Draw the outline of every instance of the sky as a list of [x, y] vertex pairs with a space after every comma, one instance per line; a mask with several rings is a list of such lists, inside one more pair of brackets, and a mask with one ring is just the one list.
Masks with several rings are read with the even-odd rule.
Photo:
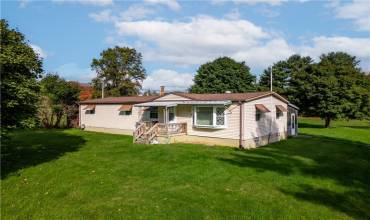
[[43, 59], [44, 71], [57, 73], [65, 79], [88, 82], [97, 74], [89, 68], [93, 58], [99, 58], [99, 54], [105, 49], [116, 46], [132, 47], [142, 54], [147, 77], [143, 82], [143, 89], [158, 90], [160, 85], [166, 86], [166, 91], [187, 89], [193, 82], [193, 77], [200, 65], [222, 56], [228, 56], [238, 61], [243, 61], [251, 68], [251, 72], [258, 76], [269, 66], [294, 54], [309, 55], [317, 61], [321, 54], [333, 51], [343, 51], [356, 56], [360, 61], [360, 67], [365, 71], [370, 71], [370, 0], [351, 1], [271, 0], [243, 0], [225, 1], [221, 0], [199, 1], [157, 0], [129, 1], [107, 0], [55, 0], [47, 1], [29, 0], [1, 1], [1, 18], [8, 20], [10, 27], [15, 28], [24, 34], [32, 47]]

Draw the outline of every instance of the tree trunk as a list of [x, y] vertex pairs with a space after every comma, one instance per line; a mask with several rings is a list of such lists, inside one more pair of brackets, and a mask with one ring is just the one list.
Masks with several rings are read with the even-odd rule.
[[325, 116], [325, 128], [328, 128], [330, 125], [331, 119], [328, 115], [326, 118]]
[[63, 114], [64, 113], [59, 113], [55, 116], [58, 116], [56, 117], [56, 121], [54, 127], [55, 128], [60, 128], [61, 127], [60, 124]]

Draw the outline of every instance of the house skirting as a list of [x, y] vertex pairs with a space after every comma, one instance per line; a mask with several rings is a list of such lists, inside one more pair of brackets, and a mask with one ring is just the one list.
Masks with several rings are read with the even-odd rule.
[[[239, 147], [239, 139], [216, 138], [212, 137], [196, 136], [192, 135], [176, 135], [174, 136], [165, 136], [157, 137], [157, 141], [162, 144], [177, 143], [190, 143], [195, 144], [216, 145], [222, 146]], [[286, 132], [279, 132], [281, 133], [276, 133], [269, 135], [244, 140], [244, 145], [246, 149], [254, 148], [278, 141], [283, 140], [287, 138]]]
[[133, 133], [133, 130], [125, 129], [108, 128], [100, 127], [95, 127], [87, 126], [84, 130], [89, 131], [100, 132], [107, 133], [116, 134], [131, 135], [132, 137]]

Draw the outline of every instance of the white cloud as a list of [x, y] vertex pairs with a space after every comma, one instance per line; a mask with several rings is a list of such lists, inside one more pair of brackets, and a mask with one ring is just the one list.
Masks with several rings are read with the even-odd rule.
[[[287, 54], [292, 51], [284, 40], [280, 38], [274, 39], [272, 34], [267, 33], [261, 28], [246, 20], [236, 20], [218, 19], [207, 16], [199, 16], [191, 19], [187, 22], [148, 21], [146, 20], [131, 22], [116, 22], [116, 27], [119, 35], [125, 37], [135, 37], [140, 41], [144, 42], [145, 47], [139, 48], [143, 53], [145, 59], [152, 60], [160, 60], [170, 62], [182, 66], [197, 65], [220, 56], [230, 56], [240, 60], [246, 60], [248, 64], [254, 67], [260, 67], [272, 60], [276, 60], [283, 57]], [[257, 52], [259, 56], [254, 56]]]
[[150, 8], [144, 6], [144, 5], [135, 4], [130, 6], [125, 10], [119, 13], [119, 15], [113, 15], [112, 10], [108, 9], [103, 10], [99, 12], [91, 13], [89, 15], [90, 18], [97, 22], [106, 22], [127, 21], [131, 21], [145, 18], [149, 15], [154, 13], [155, 11]]
[[176, 11], [181, 9], [181, 5], [175, 0], [144, 0], [144, 2], [151, 4], [161, 4], [166, 6], [172, 10]]
[[55, 69], [54, 71], [58, 73], [59, 75], [67, 80], [77, 81], [82, 82], [87, 82], [91, 81], [92, 78], [96, 77], [96, 73], [94, 72], [89, 68], [83, 68], [79, 66], [75, 63], [74, 62], [70, 62], [62, 65]]
[[313, 38], [311, 46], [303, 46], [298, 50], [304, 55], [308, 55], [312, 57], [317, 59], [321, 54], [336, 51], [340, 51], [349, 53], [351, 55], [355, 56], [361, 60], [360, 66], [365, 70], [368, 71], [370, 70], [370, 38], [352, 38], [340, 36], [334, 37], [321, 36]]
[[25, 8], [29, 2], [29, 0], [19, 0], [19, 7], [21, 8]]
[[39, 56], [40, 57], [44, 59], [47, 58], [48, 54], [43, 49], [37, 45], [33, 44], [30, 44], [31, 48], [35, 51], [34, 52], [38, 54]]
[[180, 66], [194, 67], [214, 59], [221, 56], [228, 56], [240, 61], [245, 61], [253, 70], [260, 70], [265, 68], [273, 63], [286, 58], [293, 54], [297, 53], [310, 56], [317, 58], [323, 53], [334, 51], [344, 51], [356, 56], [362, 61], [361, 66], [365, 69], [370, 69], [370, 46], [369, 38], [353, 38], [340, 36], [334, 37], [322, 36], [309, 39], [307, 42], [295, 45], [290, 44], [280, 35], [256, 25], [249, 21], [232, 16], [233, 19], [217, 18], [201, 15], [184, 21], [141, 20], [133, 21], [118, 21], [113, 22], [117, 32], [115, 37], [110, 36], [107, 40], [117, 43], [128, 42], [142, 53], [145, 61], [161, 61]]
[[[281, 3], [287, 0], [232, 0], [233, 3], [238, 4], [246, 4], [251, 5], [262, 4], [266, 4], [271, 6], [275, 6], [283, 4]], [[230, 0], [213, 0], [212, 3], [216, 5], [217, 5], [228, 2]]]
[[111, 10], [107, 9], [108, 10], [104, 10], [97, 13], [90, 13], [89, 16], [91, 18], [95, 21], [100, 22], [109, 22], [114, 21], [114, 18], [111, 12]]
[[133, 5], [132, 5], [126, 10], [120, 13], [120, 18], [123, 20], [130, 21], [138, 19], [142, 19], [148, 16], [149, 15], [154, 13], [154, 10], [151, 9], [142, 5], [135, 4]]
[[280, 14], [281, 13], [277, 11], [269, 8], [263, 8], [257, 11], [264, 16], [269, 18], [273, 18], [279, 16]]
[[167, 90], [178, 90], [183, 91], [190, 87], [193, 83], [193, 74], [187, 73], [179, 73], [173, 70], [163, 69], [159, 69], [154, 71], [149, 75], [147, 77], [143, 82], [143, 89], [159, 90], [159, 86], [165, 86]]
[[113, 0], [53, 0], [53, 2], [60, 3], [78, 3], [88, 5], [105, 6], [111, 5], [113, 4]]
[[225, 15], [225, 18], [232, 20], [237, 20], [239, 19], [241, 15], [238, 9], [236, 8], [234, 9], [233, 9], [228, 13]]
[[296, 52], [293, 47], [289, 45], [285, 40], [281, 38], [276, 38], [278, 39], [273, 39], [264, 44], [257, 45], [246, 50], [242, 50], [235, 53], [232, 57], [240, 61], [247, 61], [247, 64], [255, 68], [265, 68], [275, 62], [281, 60], [285, 59]]
[[337, 1], [336, 3], [331, 5], [331, 7], [334, 7], [336, 11], [336, 17], [342, 19], [346, 19], [353, 20], [354, 24], [355, 24], [357, 29], [361, 31], [370, 31], [370, 2], [366, 0], [355, 0], [353, 1], [345, 4], [341, 4]]

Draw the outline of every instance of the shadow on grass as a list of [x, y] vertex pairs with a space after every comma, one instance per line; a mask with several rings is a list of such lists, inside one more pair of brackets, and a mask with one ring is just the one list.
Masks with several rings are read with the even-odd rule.
[[62, 132], [64, 130], [40, 130], [35, 132], [17, 131], [11, 134], [9, 140], [2, 144], [1, 155], [1, 179], [3, 179], [9, 175], [15, 174], [18, 170], [53, 160], [58, 158], [68, 152], [72, 152], [77, 150], [86, 142], [83, 138], [79, 136], [70, 135]]
[[324, 128], [324, 125], [319, 124], [315, 124], [309, 123], [299, 122], [299, 123], [298, 127], [301, 128]]
[[[240, 167], [246, 167], [254, 169], [259, 172], [275, 172], [285, 176], [292, 175], [301, 175], [316, 179], [316, 184], [308, 185], [297, 185], [298, 189], [286, 188], [279, 189], [284, 193], [293, 196], [298, 199], [307, 201], [318, 204], [322, 204], [356, 218], [370, 219], [370, 145], [360, 142], [354, 142], [343, 139], [331, 138], [311, 135], [311, 138], [300, 138], [298, 137], [252, 150], [236, 150], [229, 155], [218, 159], [224, 162]], [[339, 190], [323, 188], [316, 188], [323, 179], [329, 179], [334, 181], [339, 185], [346, 187], [348, 190], [344, 192]]]

